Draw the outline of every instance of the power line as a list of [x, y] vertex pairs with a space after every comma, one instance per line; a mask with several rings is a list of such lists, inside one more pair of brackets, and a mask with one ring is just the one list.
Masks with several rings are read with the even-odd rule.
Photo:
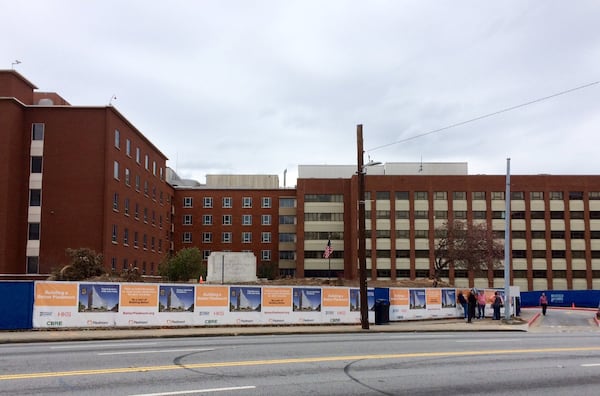
[[378, 146], [365, 151], [370, 152], [377, 150], [396, 144], [401, 143], [425, 136], [443, 131], [477, 121], [510, 111], [546, 100], [569, 93], [595, 85], [600, 83], [600, 80], [563, 91], [547, 96], [500, 110], [453, 124], [437, 129], [433, 130], [407, 138], [390, 143]]

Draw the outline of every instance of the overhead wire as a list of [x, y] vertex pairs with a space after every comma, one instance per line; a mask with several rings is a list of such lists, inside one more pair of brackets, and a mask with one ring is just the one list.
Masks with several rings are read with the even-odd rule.
[[598, 84], [600, 83], [600, 81], [596, 81], [546, 96], [496, 111], [467, 120], [459, 122], [440, 128], [416, 135], [403, 139], [382, 145], [364, 151], [370, 152], [401, 143], [419, 138], [425, 136], [444, 131], [453, 128], [477, 121], [504, 113], [537, 103], [556, 97], [563, 95]]

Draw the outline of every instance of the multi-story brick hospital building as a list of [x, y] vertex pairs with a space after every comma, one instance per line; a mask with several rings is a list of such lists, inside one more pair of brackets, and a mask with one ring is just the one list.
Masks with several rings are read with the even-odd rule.
[[[205, 259], [214, 251], [253, 251], [259, 265], [277, 266], [280, 276], [358, 278], [358, 179], [355, 166], [300, 165], [295, 188], [281, 187], [277, 175], [207, 175], [205, 183], [182, 179], [166, 166], [167, 157], [113, 106], [73, 106], [55, 92], [42, 92], [15, 70], [0, 70], [0, 279], [45, 279], [52, 269], [67, 264], [66, 248], [89, 247], [103, 254], [106, 269], [117, 271], [134, 265], [147, 275], [156, 275], [161, 260], [185, 247], [198, 247]], [[484, 222], [503, 239], [505, 227], [505, 175], [469, 175], [466, 163], [390, 163], [365, 169], [367, 266], [369, 279], [425, 279], [432, 274], [436, 229], [448, 221]], [[511, 175], [511, 283], [524, 290], [567, 289], [600, 289], [600, 175]], [[452, 268], [442, 276], [458, 287], [503, 287], [504, 270], [479, 275]], [[334, 253], [326, 260], [322, 255], [329, 239]]]

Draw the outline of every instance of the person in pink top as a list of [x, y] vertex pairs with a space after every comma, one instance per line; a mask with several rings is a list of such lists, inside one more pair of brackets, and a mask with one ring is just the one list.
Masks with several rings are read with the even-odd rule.
[[540, 302], [539, 300], [540, 305], [542, 308], [542, 312], [545, 317], [546, 314], [548, 304], [548, 301], [546, 296], [545, 293], [542, 293], [540, 297]]
[[479, 290], [477, 297], [478, 310], [478, 314], [477, 318], [480, 319], [484, 319], [485, 317], [485, 313], [486, 299], [485, 294], [483, 290]]

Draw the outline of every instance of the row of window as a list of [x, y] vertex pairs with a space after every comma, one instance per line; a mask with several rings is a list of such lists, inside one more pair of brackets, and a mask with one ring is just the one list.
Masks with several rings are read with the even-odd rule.
[[[253, 224], [253, 215], [248, 214], [244, 214], [241, 218], [241, 225], [248, 226]], [[272, 216], [268, 214], [262, 214], [261, 217], [261, 225], [272, 225]], [[213, 225], [213, 215], [204, 214], [206, 215], [202, 215], [202, 225]], [[222, 215], [222, 225], [233, 225], [233, 215]], [[193, 225], [193, 215], [189, 214], [185, 214], [182, 221], [183, 225]]]
[[[233, 208], [233, 197], [222, 197], [222, 208]], [[253, 201], [252, 197], [242, 197], [242, 208], [253, 208]], [[272, 208], [272, 201], [271, 197], [261, 197], [261, 208]], [[193, 197], [183, 197], [183, 208], [193, 208]], [[203, 208], [213, 208], [213, 197], [203, 197]]]
[[[233, 243], [233, 233], [227, 231], [221, 233], [221, 243]], [[252, 243], [252, 237], [253, 233], [248, 231], [249, 232], [242, 232], [241, 235], [241, 239], [240, 239], [242, 243]], [[213, 232], [202, 232], [202, 243], [213, 243]], [[261, 232], [261, 243], [272, 243], [272, 236], [271, 232]], [[193, 243], [193, 238], [192, 240], [193, 232], [183, 232], [182, 237], [182, 243]]]
[[[547, 232], [544, 230], [532, 230], [530, 233], [531, 239], [546, 239], [547, 235], [549, 235], [551, 239], [565, 239], [567, 233], [564, 231], [551, 231]], [[432, 231], [435, 238], [443, 238], [447, 236], [447, 229], [437, 229], [435, 230], [414, 230], [414, 238], [421, 239], [428, 239]], [[376, 239], [387, 239], [391, 238], [392, 230], [375, 230]], [[396, 239], [410, 239], [410, 230], [395, 230], [394, 235]], [[510, 231], [511, 239], [527, 239], [527, 231]], [[585, 239], [585, 231], [569, 231], [570, 239]], [[494, 232], [496, 239], [504, 239], [506, 232], [498, 230]], [[590, 239], [600, 239], [600, 231], [590, 231]], [[324, 239], [322, 238], [310, 238], [313, 239]], [[344, 239], [335, 237], [334, 239]]]
[[[545, 279], [549, 277], [548, 271], [551, 271], [552, 278], [567, 279], [567, 271], [563, 270], [532, 270], [532, 278]], [[512, 270], [512, 274], [513, 278], [522, 279], [528, 279], [527, 270]], [[587, 272], [584, 270], [572, 270], [572, 278], [579, 279], [587, 279]], [[323, 277], [328, 275], [322, 275], [328, 270], [315, 270], [305, 271], [305, 276], [315, 277], [319, 276]], [[410, 269], [396, 269], [396, 278], [410, 278]], [[415, 269], [415, 278], [428, 278], [430, 274], [428, 269]], [[378, 278], [389, 278], [391, 275], [391, 269], [377, 269], [377, 274]], [[454, 278], [469, 278], [469, 272], [465, 270], [454, 270]], [[504, 270], [493, 270], [493, 278], [504, 278]], [[449, 270], [445, 270], [441, 271], [441, 278], [449, 278]], [[600, 277], [600, 271], [592, 271], [592, 278]], [[320, 273], [320, 275], [315, 274]]]
[[[141, 235], [141, 247], [145, 250], [149, 249], [155, 252], [158, 247], [158, 253], [162, 252], [163, 244], [162, 239], [152, 236], [148, 237], [145, 233]], [[122, 242], [124, 246], [130, 246], [130, 242], [134, 248], [140, 248], [140, 242], [139, 238], [140, 234], [136, 231], [130, 233], [129, 228], [124, 228], [122, 234]], [[111, 240], [113, 244], [119, 244], [119, 230], [118, 226], [113, 224], [112, 229]]]
[[[547, 215], [551, 219], [565, 219], [565, 211], [530, 211], [529, 215], [531, 219], [545, 219]], [[343, 218], [343, 214], [331, 213], [333, 214], [313, 213], [305, 214], [305, 220], [310, 219], [314, 221], [341, 221], [336, 219]], [[491, 219], [505, 219], [505, 211], [471, 211], [473, 219], [482, 220], [487, 219], [488, 214], [491, 215]], [[392, 214], [390, 210], [374, 210], [375, 219], [390, 219]], [[460, 220], [468, 219], [468, 211], [457, 210], [452, 212], [453, 219]], [[413, 213], [415, 219], [429, 219], [429, 210], [415, 210]], [[437, 210], [433, 212], [433, 219], [448, 219], [449, 211], [441, 210]], [[395, 219], [410, 219], [410, 211], [404, 210], [395, 211]], [[569, 219], [584, 219], [585, 211], [569, 211]], [[526, 219], [527, 212], [523, 211], [511, 211], [511, 219]], [[600, 219], [600, 211], [589, 211], [590, 219]], [[373, 211], [365, 211], [365, 218], [369, 219], [373, 218]], [[326, 220], [329, 216], [332, 220]]]
[[[155, 160], [152, 161], [152, 169], [150, 169], [150, 162], [149, 155], [145, 153], [144, 158], [144, 166], [147, 171], [151, 170], [153, 175], [157, 177], [157, 173], [162, 181], [164, 177], [164, 172], [162, 167], [158, 166]], [[121, 150], [121, 134], [119, 130], [115, 128], [114, 139], [114, 145], [116, 149]], [[130, 139], [126, 138], [125, 141], [125, 153], [127, 157], [132, 157], [132, 147]], [[138, 165], [141, 165], [142, 157], [140, 148], [136, 146], [135, 151], [135, 160]]]
[[[146, 197], [151, 197], [155, 202], [157, 199], [157, 188], [153, 185], [151, 189], [150, 189], [148, 180], [144, 180], [143, 185], [143, 192]], [[125, 168], [124, 173], [124, 182], [126, 186], [131, 187], [131, 173], [129, 168]], [[114, 172], [113, 176], [115, 180], [120, 180], [120, 165], [118, 161], [114, 161]], [[142, 191], [142, 184], [140, 175], [135, 175], [134, 181], [135, 183], [135, 191], [140, 192]], [[165, 199], [165, 195], [163, 191], [158, 191], [158, 200], [161, 205], [163, 204]], [[167, 203], [170, 201], [167, 195]]]
[[[272, 253], [271, 250], [261, 250], [260, 254], [261, 260], [261, 261], [265, 262], [266, 261], [271, 261], [272, 257]], [[202, 250], [203, 260], [207, 261], [212, 251], [210, 250]], [[253, 252], [250, 250], [244, 250], [241, 252]]]
[[[144, 215], [143, 216], [143, 221], [146, 223], [151, 222], [152, 226], [156, 226], [157, 218], [155, 210], [149, 211], [148, 207], [144, 207], [142, 212], [140, 212], [140, 207], [139, 203], [135, 202], [133, 206], [133, 215], [135, 220], [140, 220], [140, 214]], [[121, 206], [120, 202], [119, 193], [114, 192], [113, 197], [113, 211], [118, 212], [121, 210]], [[130, 199], [126, 197], [123, 201], [122, 209], [125, 216], [130, 216]], [[158, 224], [159, 228], [163, 228], [163, 218], [162, 214], [158, 214]], [[168, 223], [168, 213], [166, 217]]]
[[[143, 275], [155, 275], [155, 262], [150, 262], [149, 269], [148, 273], [148, 267], [147, 263], [143, 260], [141, 267], [142, 268], [138, 267], [138, 263], [137, 260], [133, 260], [130, 264], [129, 259], [125, 258], [122, 261], [122, 265], [121, 269], [124, 270], [131, 268], [138, 268]], [[113, 272], [118, 271], [118, 261], [116, 257], [111, 257], [111, 268]]]
[[[570, 191], [568, 194], [568, 200], [583, 200], [585, 195], [583, 191]], [[376, 200], [390, 200], [391, 192], [387, 191], [378, 191], [374, 194]], [[398, 191], [394, 192], [395, 200], [409, 200], [410, 194], [408, 191]], [[415, 200], [428, 200], [429, 193], [426, 191], [416, 191], [412, 194]], [[453, 191], [451, 197], [455, 200], [467, 200], [467, 192], [461, 191]], [[473, 191], [471, 195], [472, 200], [486, 200], [486, 191]], [[544, 192], [540, 191], [530, 191], [529, 196], [530, 200], [544, 200]], [[445, 191], [437, 191], [433, 193], [433, 200], [447, 200], [449, 194]], [[491, 200], [505, 200], [505, 192], [502, 191], [489, 192]], [[549, 200], [564, 200], [564, 193], [561, 191], [549, 192]], [[510, 192], [511, 200], [525, 200], [525, 192], [519, 191]], [[588, 193], [588, 199], [593, 200], [600, 200], [600, 192], [594, 191]], [[367, 201], [371, 199], [371, 191], [365, 193]], [[322, 203], [327, 201], [318, 201]]]

